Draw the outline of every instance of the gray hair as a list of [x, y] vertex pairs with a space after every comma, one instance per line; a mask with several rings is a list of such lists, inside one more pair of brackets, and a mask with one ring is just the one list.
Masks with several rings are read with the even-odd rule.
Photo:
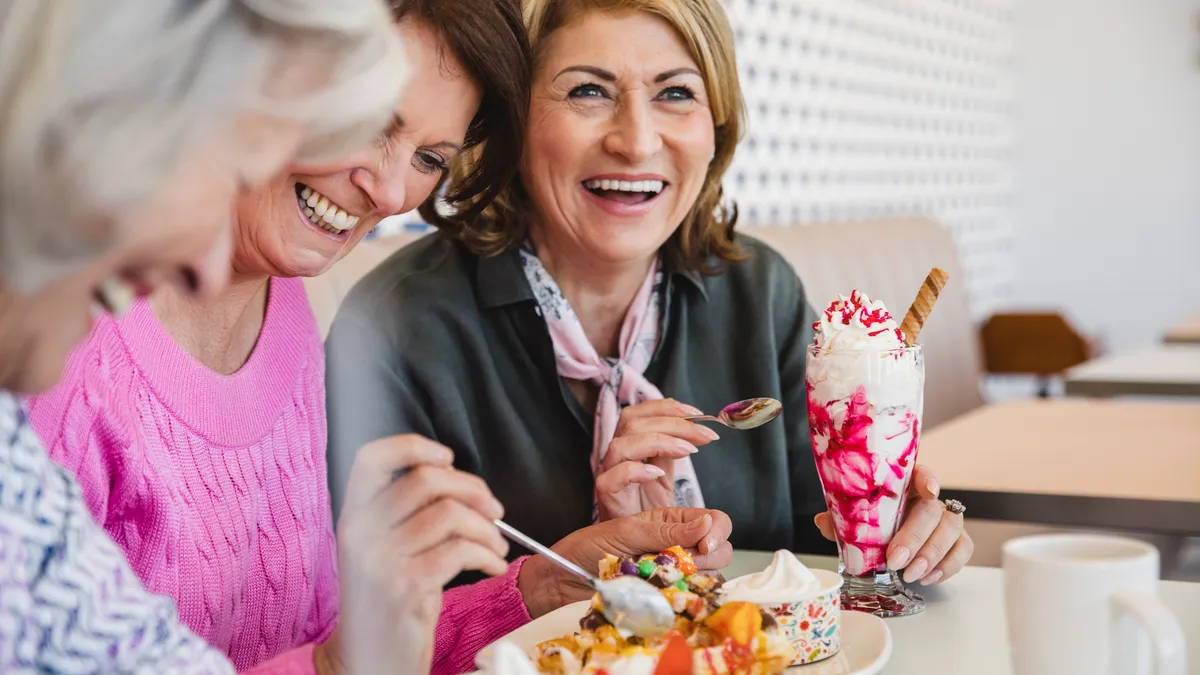
[[[383, 129], [399, 96], [404, 76], [404, 58], [389, 14], [380, 0], [0, 0], [0, 280], [17, 288], [31, 289], [78, 263], [79, 258], [93, 252], [104, 233], [84, 233], [85, 224], [101, 222], [119, 206], [132, 204], [153, 194], [178, 161], [181, 151], [242, 113], [257, 112], [303, 122], [310, 133], [300, 152], [303, 160], [324, 158], [363, 147]], [[296, 60], [329, 71], [307, 87], [290, 86], [283, 74]]]

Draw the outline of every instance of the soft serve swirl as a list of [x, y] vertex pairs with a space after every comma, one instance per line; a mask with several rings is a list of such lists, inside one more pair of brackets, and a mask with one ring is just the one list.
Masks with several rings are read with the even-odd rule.
[[868, 349], [886, 350], [904, 348], [904, 334], [881, 302], [873, 301], [864, 294], [856, 290], [849, 297], [841, 296], [830, 304], [818, 321], [814, 322], [815, 344], [819, 352], [826, 353], [833, 351], [856, 351]]
[[794, 602], [817, 593], [820, 589], [820, 583], [814, 574], [792, 552], [781, 550], [776, 552], [770, 565], [761, 572], [740, 577], [727, 582], [721, 588], [722, 600], [728, 602], [747, 602], [767, 605]]

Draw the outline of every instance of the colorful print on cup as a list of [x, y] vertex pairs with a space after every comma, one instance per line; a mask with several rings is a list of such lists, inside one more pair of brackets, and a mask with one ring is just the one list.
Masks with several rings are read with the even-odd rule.
[[774, 617], [779, 627], [780, 634], [788, 639], [796, 652], [796, 657], [791, 665], [803, 665], [817, 662], [836, 654], [840, 648], [841, 611], [840, 609], [840, 583], [837, 588], [832, 588], [813, 598], [797, 602], [775, 605], [761, 605], [762, 609]]

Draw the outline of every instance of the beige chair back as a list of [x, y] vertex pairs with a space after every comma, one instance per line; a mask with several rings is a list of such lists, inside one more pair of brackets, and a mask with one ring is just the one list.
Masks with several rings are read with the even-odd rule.
[[954, 242], [948, 232], [933, 221], [917, 217], [905, 219], [803, 226], [743, 228], [739, 230], [773, 245], [792, 265], [803, 280], [810, 304], [819, 312], [839, 293], [848, 295], [854, 288], [885, 303], [899, 323], [931, 268], [943, 268], [951, 277], [919, 339], [926, 351], [926, 392], [924, 426], [928, 429], [983, 404], [980, 388], [983, 374], [981, 353], [976, 325], [969, 310], [962, 268]]

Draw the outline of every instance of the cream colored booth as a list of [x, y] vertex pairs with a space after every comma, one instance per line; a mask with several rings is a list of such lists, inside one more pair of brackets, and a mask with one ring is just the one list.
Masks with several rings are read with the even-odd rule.
[[[900, 220], [790, 227], [746, 228], [741, 231], [769, 242], [789, 260], [804, 282], [810, 302], [819, 309], [839, 293], [847, 294], [855, 288], [884, 302], [900, 319], [932, 266], [944, 268], [951, 278], [919, 340], [925, 346], [927, 374], [925, 424], [927, 429], [981, 405], [980, 381], [982, 376], [981, 357], [977, 331], [968, 308], [963, 275], [955, 246], [949, 234], [934, 221], [914, 218]], [[338, 307], [354, 283], [393, 252], [422, 235], [398, 235], [383, 239], [365, 241], [323, 276], [306, 280], [310, 301], [324, 337]]]

